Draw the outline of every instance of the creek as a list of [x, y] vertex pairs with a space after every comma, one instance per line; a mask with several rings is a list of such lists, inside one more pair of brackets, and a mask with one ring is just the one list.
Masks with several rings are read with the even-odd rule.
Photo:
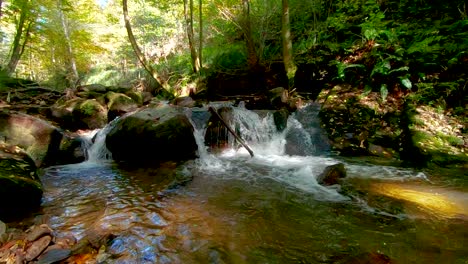
[[[199, 148], [199, 158], [179, 164], [168, 162], [157, 168], [133, 168], [112, 162], [110, 154], [106, 152], [104, 141], [107, 127], [94, 135], [94, 144], [88, 144], [88, 160], [83, 163], [47, 168], [42, 178], [45, 190], [42, 207], [43, 214], [48, 216], [48, 224], [57, 231], [75, 235], [78, 239], [93, 233], [112, 233], [115, 237], [105, 250], [110, 256], [106, 263], [380, 263], [387, 258], [397, 263], [464, 263], [468, 257], [468, 189], [466, 184], [453, 184], [449, 176], [386, 164], [376, 165], [358, 158], [346, 159], [333, 154], [323, 139], [323, 133], [318, 126], [317, 107], [313, 106], [289, 117], [286, 130], [277, 133], [271, 113], [248, 111], [241, 107], [233, 108], [236, 128], [256, 154], [252, 159], [248, 152], [231, 141], [230, 148], [215, 153], [203, 145], [207, 109], [194, 110], [191, 115]], [[328, 165], [344, 163], [348, 174], [341, 185], [323, 186], [317, 183], [316, 178]], [[298, 155], [286, 155], [288, 149], [300, 150]], [[172, 184], [173, 175], [180, 179], [179, 184]]]

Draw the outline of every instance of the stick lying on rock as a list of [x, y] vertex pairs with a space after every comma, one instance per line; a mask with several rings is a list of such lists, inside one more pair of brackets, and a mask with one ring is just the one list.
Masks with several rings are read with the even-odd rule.
[[219, 114], [213, 107], [209, 107], [209, 111], [220, 120], [220, 121], [235, 138], [244, 148], [246, 148], [249, 153], [251, 157], [254, 157], [254, 153], [253, 152], [250, 148], [242, 139], [223, 119]]

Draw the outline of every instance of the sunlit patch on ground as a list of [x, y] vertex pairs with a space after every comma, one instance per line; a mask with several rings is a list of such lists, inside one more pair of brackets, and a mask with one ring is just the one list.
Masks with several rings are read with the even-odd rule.
[[440, 188], [415, 186], [392, 183], [373, 183], [371, 186], [371, 191], [380, 194], [396, 199], [405, 201], [415, 206], [422, 211], [431, 215], [442, 218], [459, 218], [468, 219], [468, 196], [461, 192]]

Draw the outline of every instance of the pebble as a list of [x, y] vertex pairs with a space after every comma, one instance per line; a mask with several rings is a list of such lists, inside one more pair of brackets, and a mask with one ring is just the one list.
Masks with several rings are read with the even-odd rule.
[[48, 246], [52, 240], [52, 237], [47, 235], [42, 237], [36, 241], [28, 248], [26, 252], [25, 259], [28, 261], [30, 261], [38, 257]]

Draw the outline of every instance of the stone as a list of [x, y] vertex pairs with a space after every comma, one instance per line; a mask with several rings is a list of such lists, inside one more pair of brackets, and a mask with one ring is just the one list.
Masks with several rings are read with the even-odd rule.
[[114, 127], [108, 133], [106, 139], [106, 146], [111, 151], [113, 159], [117, 161], [131, 161], [137, 163], [152, 163], [160, 161], [178, 161], [196, 158], [197, 146], [193, 133], [194, 129], [184, 112], [183, 108], [176, 107], [168, 105], [158, 105], [160, 106], [147, 107], [134, 113], [117, 120]]
[[287, 126], [287, 122], [289, 115], [289, 111], [285, 108], [281, 108], [281, 109], [274, 112], [273, 115], [275, 125], [277, 129], [277, 131], [282, 132]]
[[82, 98], [75, 98], [68, 100], [64, 97], [59, 99], [55, 104], [51, 106], [50, 118], [58, 123], [62, 127], [68, 129], [76, 129], [77, 125], [75, 122], [73, 112], [76, 107], [86, 100]]
[[331, 185], [338, 184], [340, 179], [346, 177], [346, 170], [344, 164], [340, 163], [332, 165], [326, 167], [323, 173], [318, 176], [317, 178], [317, 182], [324, 185]]
[[75, 106], [73, 110], [73, 119], [78, 128], [83, 129], [96, 129], [104, 127], [108, 121], [108, 112], [106, 108], [102, 105], [95, 99], [88, 99]]
[[36, 117], [25, 114], [12, 111], [0, 111], [0, 142], [13, 146], [17, 146], [25, 150], [34, 161], [37, 167], [41, 167], [53, 164], [55, 158], [58, 152], [59, 146], [63, 136], [63, 134], [59, 129], [47, 122]]
[[110, 121], [116, 118], [116, 117], [121, 116], [127, 113], [134, 111], [138, 108], [138, 103], [135, 101], [130, 97], [121, 93], [109, 92], [106, 94], [108, 113], [108, 120]]
[[58, 262], [66, 259], [71, 256], [71, 250], [69, 249], [50, 249], [52, 250], [48, 250], [38, 258], [38, 260], [36, 264], [47, 264], [58, 263]]
[[182, 96], [184, 97], [178, 97], [173, 100], [172, 99], [172, 104], [177, 105], [183, 107], [193, 107], [195, 106], [195, 102], [191, 97], [187, 96]]
[[40, 204], [42, 196], [42, 186], [36, 171], [37, 168], [34, 162], [28, 154], [24, 151], [15, 146], [8, 146], [0, 144], [0, 219], [14, 219], [32, 211], [38, 208]]
[[25, 260], [30, 261], [31, 261], [37, 258], [48, 246], [51, 242], [53, 237], [49, 236], [44, 236], [39, 239], [33, 242], [30, 247], [26, 250]]
[[31, 242], [36, 240], [41, 237], [45, 235], [52, 235], [52, 229], [48, 226], [45, 224], [44, 224], [37, 226], [33, 226], [30, 232], [27, 234], [26, 239], [26, 240]]

